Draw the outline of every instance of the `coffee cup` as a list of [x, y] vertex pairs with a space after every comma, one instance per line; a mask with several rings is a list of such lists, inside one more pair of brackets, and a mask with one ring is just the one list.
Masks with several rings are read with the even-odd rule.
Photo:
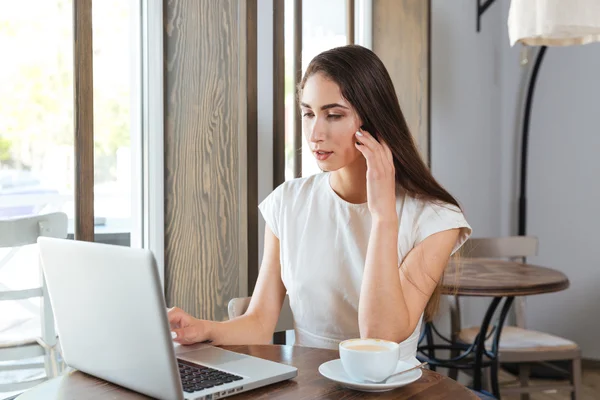
[[339, 352], [342, 365], [347, 375], [353, 380], [357, 382], [377, 382], [385, 380], [395, 372], [400, 356], [400, 347], [398, 343], [390, 341], [377, 339], [351, 339], [343, 341], [339, 344]]

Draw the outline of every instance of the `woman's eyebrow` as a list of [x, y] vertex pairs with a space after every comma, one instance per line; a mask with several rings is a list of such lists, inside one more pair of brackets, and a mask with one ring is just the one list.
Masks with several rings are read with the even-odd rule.
[[[338, 103], [330, 103], [332, 104], [323, 105], [321, 108], [321, 110], [325, 110], [337, 107], [348, 109], [348, 107], [346, 107]], [[302, 108], [303, 107], [312, 109], [313, 108], [309, 105], [305, 103], [301, 103]]]

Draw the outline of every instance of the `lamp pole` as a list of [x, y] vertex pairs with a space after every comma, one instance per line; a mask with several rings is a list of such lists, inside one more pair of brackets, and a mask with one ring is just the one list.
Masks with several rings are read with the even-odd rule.
[[527, 208], [527, 174], [528, 160], [529, 138], [529, 131], [532, 107], [536, 83], [540, 67], [544, 58], [547, 48], [546, 46], [541, 46], [540, 50], [538, 51], [528, 86], [522, 123], [521, 152], [520, 183], [519, 198], [518, 221], [518, 236], [526, 236]]

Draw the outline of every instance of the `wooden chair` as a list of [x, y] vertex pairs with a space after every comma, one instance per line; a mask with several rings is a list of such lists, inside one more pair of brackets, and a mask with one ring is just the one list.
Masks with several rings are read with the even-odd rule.
[[[581, 351], [577, 344], [569, 340], [550, 334], [526, 329], [525, 316], [525, 299], [517, 297], [513, 303], [516, 317], [516, 326], [503, 326], [499, 347], [499, 362], [518, 364], [520, 387], [501, 388], [501, 394], [506, 395], [521, 394], [521, 400], [529, 400], [529, 393], [545, 390], [570, 390], [572, 399], [581, 399]], [[538, 249], [538, 240], [534, 237], [517, 236], [497, 238], [472, 238], [465, 243], [462, 254], [466, 257], [473, 258], [503, 258], [519, 262], [524, 262], [525, 258], [537, 255]], [[547, 363], [549, 361], [567, 361], [571, 363], [570, 371], [563, 371], [569, 378], [570, 384], [529, 385], [529, 378], [532, 364], [543, 363], [554, 370], [558, 367]], [[479, 327], [472, 327], [465, 329], [460, 329], [460, 309], [458, 298], [454, 298], [451, 320], [453, 337], [461, 343], [473, 343], [479, 331]], [[486, 343], [486, 347], [491, 348], [491, 339]]]
[[[16, 371], [45, 368], [46, 377], [18, 382], [5, 383], [0, 385], [0, 392], [8, 392], [25, 390], [59, 374], [58, 355], [56, 350], [57, 338], [53, 314], [43, 275], [40, 267], [41, 281], [41, 286], [36, 288], [21, 290], [11, 290], [0, 287], [0, 301], [6, 301], [25, 300], [38, 297], [42, 298], [42, 303], [40, 319], [41, 323], [40, 335], [15, 339], [16, 333], [11, 334], [10, 327], [0, 335], [0, 371]], [[66, 213], [52, 213], [48, 214], [4, 220], [0, 220], [0, 248], [13, 248], [5, 258], [4, 262], [18, 251], [18, 247], [36, 243], [38, 236], [45, 236], [59, 238], [66, 238], [68, 221]], [[40, 356], [44, 356], [44, 362], [27, 362]]]
[[[289, 303], [289, 297], [286, 296], [283, 303], [279, 318], [276, 325], [273, 338], [273, 344], [285, 344], [285, 335], [286, 331], [294, 329], [293, 315]], [[228, 312], [229, 320], [240, 316], [244, 314], [248, 308], [250, 303], [251, 297], [246, 297], [242, 298], [232, 298], [228, 304]]]

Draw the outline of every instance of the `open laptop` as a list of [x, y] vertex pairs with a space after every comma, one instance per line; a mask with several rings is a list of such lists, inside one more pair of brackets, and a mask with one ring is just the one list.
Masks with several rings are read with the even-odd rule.
[[40, 237], [38, 241], [42, 265], [59, 335], [64, 360], [70, 367], [146, 395], [161, 399], [217, 399], [295, 377], [298, 373], [296, 368], [204, 344], [189, 346], [178, 346], [172, 341], [165, 303], [153, 254], [149, 250], [78, 241]]

